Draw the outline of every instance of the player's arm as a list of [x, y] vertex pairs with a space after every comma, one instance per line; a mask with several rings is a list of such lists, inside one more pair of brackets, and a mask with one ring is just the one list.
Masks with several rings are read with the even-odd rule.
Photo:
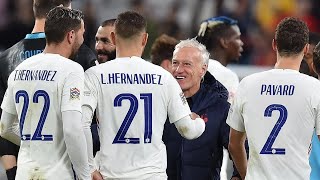
[[4, 138], [16, 144], [16, 145], [20, 145], [20, 141], [19, 128], [17, 121], [17, 116], [6, 112], [7, 111], [2, 111], [1, 119], [0, 124], [0, 135]]
[[94, 74], [90, 73], [90, 70], [85, 72], [85, 80], [84, 82], [85, 86], [84, 99], [82, 107], [82, 119], [83, 127], [86, 139], [87, 149], [88, 155], [87, 153], [88, 158], [88, 162], [91, 174], [94, 175], [94, 173], [98, 173], [96, 172], [97, 170], [95, 166], [94, 167], [93, 148], [93, 144], [92, 137], [91, 126], [93, 115], [97, 105], [97, 91], [94, 85], [96, 80], [97, 80], [94, 75]]
[[183, 92], [182, 92], [181, 88], [177, 82], [173, 77], [174, 76], [170, 75], [167, 80], [167, 86], [168, 104], [167, 108], [168, 116], [170, 123], [174, 123], [178, 131], [181, 135], [187, 139], [193, 139], [197, 138], [204, 132], [205, 128], [205, 124], [203, 120], [196, 114], [191, 112], [188, 104]]
[[94, 167], [93, 150], [93, 146], [91, 128], [91, 124], [93, 116], [93, 111], [89, 106], [83, 105], [82, 108], [82, 120], [84, 133], [85, 135], [87, 152], [88, 162], [91, 174], [96, 171], [96, 168]]
[[[222, 122], [220, 125], [219, 132], [220, 130], [219, 138], [222, 143], [223, 147], [228, 150], [229, 141], [230, 127], [226, 122], [226, 120], [228, 116], [228, 111], [230, 107], [230, 104], [228, 103], [222, 103], [221, 105], [220, 103], [221, 109], [221, 113], [224, 112], [224, 116], [223, 117]], [[241, 177], [233, 161], [232, 163], [233, 167], [233, 171], [231, 180], [234, 180], [241, 179]], [[230, 159], [232, 159], [231, 156], [229, 156], [230, 152], [229, 152], [228, 157], [230, 157]], [[222, 109], [223, 108], [225, 109]]]
[[241, 176], [242, 179], [244, 179], [246, 175], [247, 163], [247, 156], [245, 148], [246, 133], [238, 131], [232, 128], [230, 130], [230, 137], [229, 144], [228, 148], [236, 167]]
[[88, 163], [86, 142], [85, 144], [86, 139], [84, 133], [82, 124], [80, 122], [82, 116], [81, 112], [77, 111], [64, 111], [63, 113], [62, 111], [63, 130], [67, 151], [77, 176], [82, 180], [87, 180], [91, 179]]
[[174, 123], [179, 133], [185, 138], [191, 140], [199, 137], [204, 132], [205, 128], [205, 125], [204, 120], [198, 117], [194, 118], [191, 117], [195, 115], [193, 113], [192, 115], [184, 117], [175, 122]]
[[[12, 74], [11, 74], [8, 81], [8, 87], [4, 94], [1, 94], [2, 97], [1, 96], [2, 101], [1, 106], [2, 111], [0, 125], [0, 132], [2, 137], [18, 145], [20, 145], [20, 140], [21, 140], [20, 136], [18, 120], [17, 115], [17, 113], [13, 96], [12, 85], [11, 87], [10, 82], [12, 82]], [[1, 93], [3, 92], [2, 86], [1, 88]]]
[[230, 153], [235, 166], [239, 173], [242, 179], [244, 179], [246, 174], [247, 164], [247, 154], [246, 150], [247, 150], [245, 143], [246, 139], [246, 133], [243, 116], [243, 102], [242, 98], [245, 97], [245, 92], [246, 94], [245, 88], [245, 84], [243, 80], [239, 85], [238, 89], [235, 95], [233, 103], [229, 110], [229, 112], [226, 123], [230, 126], [229, 141], [228, 149]]
[[86, 140], [83, 127], [82, 118], [82, 110], [81, 108], [83, 99], [84, 87], [84, 74], [83, 70], [80, 65], [74, 67], [74, 71], [67, 76], [63, 86], [63, 90], [61, 107], [62, 117], [63, 130], [67, 151], [71, 161], [76, 174], [79, 179], [91, 179], [90, 171], [89, 169], [87, 151]]

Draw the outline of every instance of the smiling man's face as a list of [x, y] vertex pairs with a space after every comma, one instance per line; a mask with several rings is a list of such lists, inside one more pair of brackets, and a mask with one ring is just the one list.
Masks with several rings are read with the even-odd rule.
[[116, 51], [115, 46], [111, 41], [111, 32], [114, 31], [114, 26], [110, 26], [108, 25], [103, 27], [101, 26], [98, 28], [95, 39], [96, 39], [95, 49], [97, 53], [97, 56], [99, 63], [103, 63], [116, 58]]
[[173, 75], [177, 80], [186, 97], [189, 97], [193, 95], [199, 90], [202, 77], [203, 77], [206, 71], [206, 65], [204, 65], [201, 55], [200, 51], [197, 48], [193, 47], [184, 47], [180, 49], [173, 55], [172, 66], [172, 71]]

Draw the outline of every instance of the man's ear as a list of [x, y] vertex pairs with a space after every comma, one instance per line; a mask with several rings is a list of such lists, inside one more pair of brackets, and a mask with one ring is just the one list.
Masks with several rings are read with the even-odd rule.
[[143, 35], [142, 39], [143, 37], [142, 42], [142, 46], [146, 46], [148, 38], [148, 33], [143, 33]]
[[69, 44], [72, 44], [75, 38], [75, 32], [76, 31], [72, 30], [68, 32], [67, 35], [67, 40]]
[[274, 38], [272, 41], [272, 49], [275, 51], [277, 51], [277, 46]]
[[208, 66], [207, 64], [203, 64], [201, 70], [202, 68], [201, 75], [203, 78], [205, 74], [206, 74]]
[[115, 37], [115, 33], [112, 31], [110, 35], [112, 44], [116, 45]]
[[311, 44], [307, 43], [304, 48], [303, 51], [303, 52], [305, 56], [308, 52], [310, 47], [310, 45]]
[[227, 39], [223, 38], [219, 38], [220, 45], [224, 48], [226, 48], [224, 49], [228, 48], [228, 43], [229, 41]]

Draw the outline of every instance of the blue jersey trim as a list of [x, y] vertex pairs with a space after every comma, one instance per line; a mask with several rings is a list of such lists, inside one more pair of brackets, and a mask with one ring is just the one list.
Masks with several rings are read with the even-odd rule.
[[45, 33], [43, 32], [39, 33], [37, 33], [27, 34], [25, 37], [25, 39], [36, 39], [45, 38]]

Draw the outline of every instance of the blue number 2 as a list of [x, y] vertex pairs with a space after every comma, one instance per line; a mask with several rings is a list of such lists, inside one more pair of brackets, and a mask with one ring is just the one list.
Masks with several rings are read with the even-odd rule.
[[[115, 137], [113, 141], [113, 145], [118, 143], [123, 144], [123, 143], [128, 144], [137, 144], [141, 143], [139, 138], [125, 138], [125, 136], [137, 112], [138, 108], [138, 100], [136, 96], [132, 94], [126, 93], [122, 93], [124, 94], [119, 94], [114, 100], [114, 107], [118, 107], [122, 106], [122, 101], [125, 100], [129, 100], [130, 102], [130, 106], [128, 111]], [[152, 131], [152, 94], [148, 93], [143, 93], [145, 94], [140, 94], [140, 99], [144, 100], [144, 113], [145, 119], [144, 138], [144, 143], [151, 143]]]
[[285, 149], [283, 148], [272, 148], [272, 146], [281, 129], [285, 123], [288, 115], [287, 110], [283, 105], [277, 104], [271, 104], [265, 109], [264, 116], [266, 117], [270, 117], [272, 116], [272, 112], [275, 110], [279, 111], [280, 113], [279, 117], [267, 140], [265, 144], [260, 153], [261, 154], [275, 154], [284, 155], [285, 153]]
[[36, 91], [33, 97], [33, 103], [38, 103], [39, 97], [43, 97], [44, 99], [44, 104], [37, 127], [32, 137], [32, 139], [30, 134], [23, 134], [23, 128], [27, 112], [29, 105], [29, 97], [27, 92], [23, 90], [21, 90], [16, 93], [15, 98], [16, 103], [19, 103], [20, 97], [23, 97], [24, 102], [23, 107], [21, 112], [20, 121], [19, 126], [20, 124], [20, 134], [21, 140], [31, 140], [49, 141], [53, 141], [53, 136], [51, 135], [42, 135], [41, 133], [47, 116], [50, 105], [50, 100], [49, 96], [46, 91], [40, 90]]

